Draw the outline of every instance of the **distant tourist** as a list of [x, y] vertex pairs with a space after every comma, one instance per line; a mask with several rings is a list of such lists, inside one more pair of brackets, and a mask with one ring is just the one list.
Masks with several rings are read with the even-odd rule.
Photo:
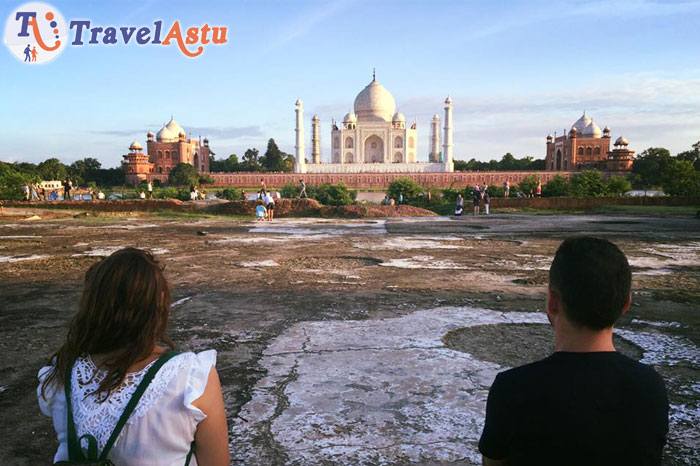
[[490, 193], [486, 189], [483, 194], [484, 207], [484, 211], [485, 215], [489, 215]]
[[55, 201], [58, 199], [58, 195], [56, 191], [54, 190], [52, 190], [49, 195], [49, 200], [54, 201]]
[[129, 248], [118, 251], [89, 268], [85, 275], [83, 294], [64, 341], [47, 366], [40, 369], [37, 395], [41, 412], [52, 418], [59, 444], [53, 462], [69, 461], [73, 464], [114, 464], [122, 466], [149, 465], [228, 465], [230, 461], [226, 416], [220, 382], [216, 367], [216, 351], [210, 350], [198, 353], [177, 351], [167, 333], [171, 302], [169, 286], [163, 274], [163, 268], [149, 252]]
[[398, 202], [400, 205], [404, 203], [403, 202], [404, 198], [402, 193], [399, 193], [398, 200]]
[[146, 199], [146, 195], [144, 191], [142, 190], [139, 195], [140, 199]]
[[38, 195], [37, 190], [34, 184], [33, 183], [29, 185], [30, 191], [31, 200], [33, 201], [37, 201], [39, 200], [39, 196]]
[[30, 200], [30, 189], [29, 185], [25, 183], [22, 188], [25, 202]]
[[103, 200], [105, 199], [105, 195], [103, 191], [101, 190], [99, 190], [97, 196], [98, 200]]
[[382, 202], [382, 205], [389, 205], [390, 201], [388, 194], [387, 196], [386, 194]]
[[460, 193], [457, 198], [456, 204], [455, 213], [456, 216], [460, 216], [463, 214], [464, 206], [464, 200], [462, 194]]
[[299, 183], [300, 191], [299, 197], [301, 198], [305, 198], [307, 197], [306, 188], [306, 184], [303, 179], [300, 179], [300, 185]]
[[265, 199], [264, 198], [264, 197], [267, 191], [266, 190], [266, 184], [264, 178], [261, 178], [261, 183], [260, 181], [261, 188], [260, 190], [261, 198]]
[[153, 197], [153, 186], [151, 181], [149, 180], [147, 185], [148, 197], [150, 199], [154, 198]]
[[509, 197], [510, 189], [510, 184], [509, 179], [505, 179], [507, 180], [503, 183], [504, 191], [504, 197], [507, 198]]
[[542, 189], [542, 185], [540, 180], [537, 181], [536, 192], [536, 197], [541, 197]]
[[475, 185], [472, 193], [474, 214], [475, 216], [479, 215], [480, 205], [481, 196], [481, 192], [479, 186]]
[[492, 384], [487, 401], [485, 423], [479, 444], [484, 465], [520, 464], [539, 465], [660, 465], [668, 431], [668, 399], [663, 380], [654, 369], [617, 352], [613, 343], [613, 326], [630, 307], [632, 274], [624, 252], [607, 240], [590, 237], [567, 238], [559, 247], [549, 270], [549, 285], [546, 303], [546, 315], [554, 330], [554, 353], [546, 359], [499, 373]]
[[528, 197], [532, 198], [534, 197], [533, 190], [532, 188], [529, 193], [529, 196]]
[[71, 198], [71, 193], [73, 186], [71, 179], [67, 177], [63, 183], [64, 193], [64, 201], [66, 200], [70, 200]]
[[263, 201], [258, 201], [258, 203], [255, 209], [255, 214], [256, 220], [260, 221], [264, 221], [266, 219], [267, 215], [267, 211], [265, 207], [262, 202]]
[[274, 217], [275, 200], [274, 199], [271, 193], [268, 192], [265, 197], [265, 203], [267, 211], [267, 220], [272, 221]]
[[395, 206], [395, 201], [392, 197], [389, 201], [389, 205], [391, 206]]
[[190, 199], [191, 201], [195, 201], [197, 198], [197, 189], [194, 184], [191, 184], [190, 189]]

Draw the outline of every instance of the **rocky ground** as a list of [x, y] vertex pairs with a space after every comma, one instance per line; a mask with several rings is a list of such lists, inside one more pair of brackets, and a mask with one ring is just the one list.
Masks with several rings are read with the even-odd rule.
[[[481, 464], [476, 445], [481, 430], [487, 391], [497, 371], [546, 356], [551, 350], [551, 332], [542, 313], [548, 265], [561, 238], [583, 232], [611, 238], [626, 251], [634, 270], [634, 306], [620, 323], [616, 338], [620, 351], [655, 366], [667, 381], [671, 402], [671, 431], [664, 461], [666, 465], [699, 464], [700, 431], [700, 221], [693, 218], [596, 215], [558, 216], [497, 215], [475, 218], [403, 218], [352, 221], [282, 220], [271, 223], [209, 219], [170, 220], [146, 217], [72, 218], [68, 211], [47, 220], [43, 212], [6, 210], [15, 217], [0, 218], [0, 409], [2, 413], [0, 463], [11, 465], [49, 464], [57, 443], [49, 420], [40, 415], [34, 394], [36, 372], [58, 346], [81, 291], [81, 277], [90, 264], [126, 245], [147, 248], [166, 264], [166, 274], [174, 290], [172, 334], [179, 347], [189, 350], [216, 349], [229, 418], [233, 464], [262, 465], [395, 464]], [[23, 220], [36, 212], [40, 218]]]

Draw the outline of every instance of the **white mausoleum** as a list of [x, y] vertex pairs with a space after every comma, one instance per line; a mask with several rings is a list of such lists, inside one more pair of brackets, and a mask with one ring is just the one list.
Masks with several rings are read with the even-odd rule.
[[452, 100], [448, 97], [445, 102], [445, 120], [443, 152], [437, 153], [439, 146], [439, 118], [436, 113], [432, 121], [428, 162], [418, 162], [417, 125], [415, 121], [408, 127], [404, 114], [396, 110], [395, 100], [389, 91], [376, 81], [376, 74], [372, 80], [355, 98], [353, 111], [346, 114], [340, 127], [336, 122], [332, 122], [331, 140], [331, 163], [321, 163], [319, 117], [315, 115], [312, 120], [312, 152], [311, 163], [306, 164], [304, 147], [303, 106], [300, 99], [296, 104], [296, 165], [294, 170], [298, 173], [376, 173], [399, 172], [440, 172], [453, 171], [452, 142]]

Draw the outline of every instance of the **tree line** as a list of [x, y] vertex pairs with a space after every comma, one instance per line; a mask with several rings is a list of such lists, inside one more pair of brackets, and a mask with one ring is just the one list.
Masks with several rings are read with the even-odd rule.
[[229, 155], [226, 159], [220, 160], [216, 160], [214, 156], [210, 156], [210, 172], [292, 172], [295, 164], [295, 157], [280, 150], [273, 138], [269, 138], [266, 151], [264, 155], [260, 156], [257, 148], [248, 148], [240, 161], [236, 154]]

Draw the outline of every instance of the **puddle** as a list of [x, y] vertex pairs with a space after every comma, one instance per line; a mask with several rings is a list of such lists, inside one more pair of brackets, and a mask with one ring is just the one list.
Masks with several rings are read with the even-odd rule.
[[[654, 269], [669, 270], [669, 266], [685, 266], [696, 267], [700, 266], [700, 242], [693, 242], [685, 244], [657, 244], [652, 248], [645, 248], [640, 251], [649, 254], [649, 256], [641, 256], [629, 254], [628, 259], [630, 266], [642, 269]], [[637, 275], [648, 271], [636, 271]]]
[[[98, 248], [92, 248], [85, 251], [81, 253], [73, 254], [73, 256], [87, 256], [102, 257], [106, 257], [117, 251], [129, 246], [121, 245], [119, 246], [106, 246]], [[150, 251], [154, 255], [160, 255], [167, 254], [170, 250], [163, 248], [158, 248], [136, 247], [139, 249]]]
[[43, 236], [27, 235], [9, 235], [7, 236], [0, 236], [0, 239], [8, 240], [19, 239], [28, 239], [43, 238]]
[[434, 238], [398, 237], [393, 237], [385, 239], [378, 243], [369, 242], [369, 241], [352, 243], [355, 248], [371, 250], [402, 250], [425, 249], [470, 249], [472, 247], [455, 244], [449, 244], [448, 241], [461, 241], [463, 238]]

